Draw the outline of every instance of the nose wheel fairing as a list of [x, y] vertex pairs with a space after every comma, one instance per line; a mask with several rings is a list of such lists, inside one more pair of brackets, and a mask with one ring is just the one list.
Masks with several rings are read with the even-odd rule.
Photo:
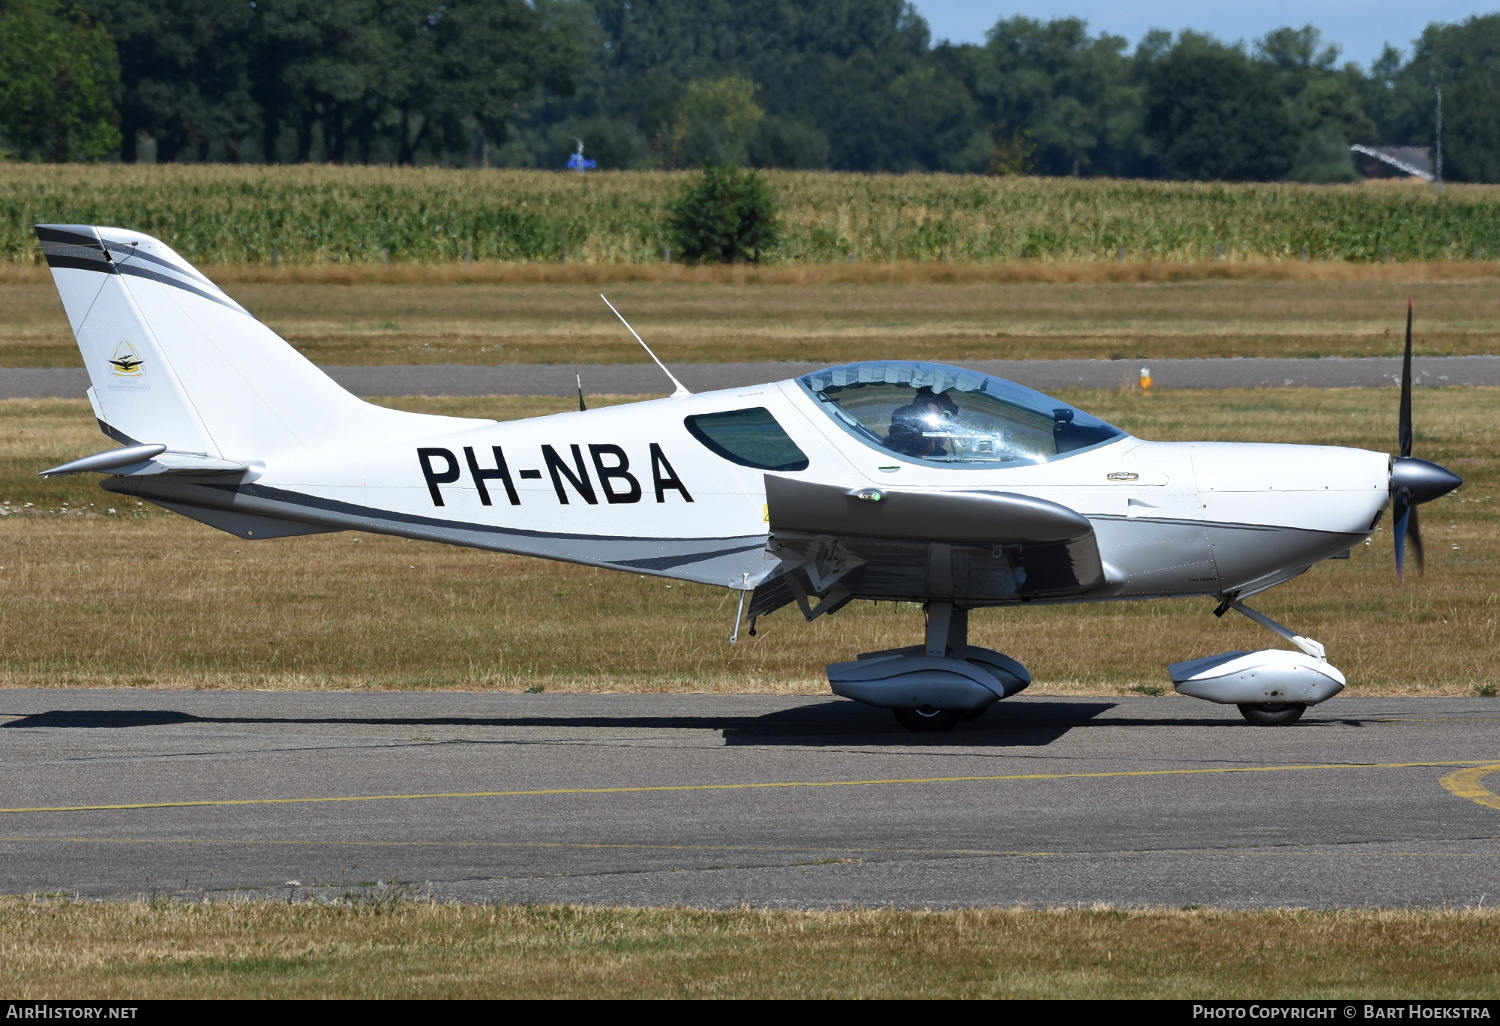
[[1238, 651], [1170, 664], [1168, 670], [1175, 690], [1181, 694], [1221, 704], [1245, 705], [1264, 704], [1317, 704], [1335, 696], [1345, 688], [1345, 676], [1329, 663], [1300, 652], [1275, 649], [1249, 652]]
[[1226, 596], [1214, 615], [1221, 616], [1231, 608], [1294, 644], [1300, 651], [1277, 649], [1248, 652], [1241, 650], [1170, 664], [1168, 670], [1176, 692], [1216, 703], [1236, 705], [1250, 723], [1267, 726], [1291, 725], [1308, 706], [1322, 702], [1342, 692], [1347, 682], [1343, 674], [1328, 662], [1323, 644], [1297, 633], [1239, 601], [1237, 595]]

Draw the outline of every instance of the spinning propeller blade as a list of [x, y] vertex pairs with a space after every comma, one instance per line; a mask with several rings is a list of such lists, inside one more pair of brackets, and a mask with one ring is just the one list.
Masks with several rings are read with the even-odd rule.
[[1411, 502], [1409, 491], [1403, 488], [1395, 491], [1392, 502], [1395, 560], [1398, 581], [1403, 578], [1405, 550], [1408, 537], [1411, 539], [1419, 573], [1425, 569], [1424, 555], [1420, 537], [1418, 514], [1415, 505]]
[[1411, 456], [1414, 438], [1412, 420], [1412, 302], [1409, 298], [1402, 372], [1398, 430], [1399, 455], [1392, 461], [1390, 488], [1396, 570], [1399, 582], [1403, 575], [1406, 549], [1409, 540], [1420, 573], [1425, 563], [1417, 506], [1446, 494], [1463, 483], [1458, 476], [1438, 465]]
[[1398, 422], [1399, 457], [1410, 457], [1413, 445], [1412, 406], [1413, 302], [1409, 297], [1406, 325]]

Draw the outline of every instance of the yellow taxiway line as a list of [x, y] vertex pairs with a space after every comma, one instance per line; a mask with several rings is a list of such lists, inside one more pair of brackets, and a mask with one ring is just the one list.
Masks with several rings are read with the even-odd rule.
[[1456, 796], [1468, 799], [1490, 808], [1500, 809], [1500, 796], [1485, 788], [1479, 781], [1492, 774], [1500, 773], [1500, 763], [1461, 770], [1445, 776], [1440, 781], [1443, 787]]
[[[949, 783], [1185, 776], [1189, 775], [1447, 767], [1478, 767], [1486, 773], [1500, 769], [1500, 765], [1474, 760], [1426, 762], [1313, 764], [1156, 770], [907, 778], [829, 781], [761, 782], [713, 784], [626, 786], [618, 787], [337, 796], [168, 801], [115, 804], [0, 808], [0, 814], [130, 810], [160, 808], [213, 807], [413, 800], [586, 795], [843, 787], [860, 787]], [[1444, 781], [1461, 775], [1453, 774]]]

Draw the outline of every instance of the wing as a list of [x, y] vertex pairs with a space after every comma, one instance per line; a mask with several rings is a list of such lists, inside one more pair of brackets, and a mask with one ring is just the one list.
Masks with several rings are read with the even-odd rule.
[[750, 613], [758, 616], [796, 600], [808, 618], [835, 610], [854, 598], [913, 601], [950, 600], [974, 607], [1083, 594], [1104, 586], [1106, 579], [1092, 525], [1086, 517], [1060, 504], [1029, 496], [997, 491], [939, 491], [891, 488], [855, 489], [766, 475], [771, 551], [782, 560], [775, 573], [755, 590]]

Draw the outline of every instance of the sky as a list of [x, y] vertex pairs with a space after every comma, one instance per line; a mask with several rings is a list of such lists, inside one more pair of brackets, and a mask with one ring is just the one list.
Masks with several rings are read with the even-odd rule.
[[1500, 12], [1500, 0], [1486, 4], [1460, 0], [1425, 0], [1424, 4], [1390, 0], [1256, 0], [1252, 3], [1193, 0], [1153, 0], [1149, 3], [1108, 0], [912, 0], [931, 27], [934, 42], [945, 38], [954, 42], [983, 42], [985, 32], [1004, 16], [1023, 15], [1044, 20], [1072, 15], [1086, 20], [1092, 33], [1105, 31], [1128, 38], [1133, 46], [1148, 29], [1194, 29], [1230, 42], [1242, 39], [1249, 42], [1278, 27], [1311, 24], [1320, 29], [1325, 40], [1340, 44], [1343, 58], [1368, 66], [1388, 41], [1409, 54], [1412, 39], [1430, 22], [1459, 22], [1472, 15]]

